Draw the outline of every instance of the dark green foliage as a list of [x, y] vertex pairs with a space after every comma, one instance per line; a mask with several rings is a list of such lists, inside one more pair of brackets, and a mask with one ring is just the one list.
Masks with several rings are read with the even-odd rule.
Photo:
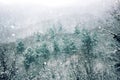
[[76, 53], [77, 51], [77, 49], [74, 42], [71, 42], [69, 45], [69, 47], [71, 51], [71, 53]]
[[47, 43], [43, 43], [43, 44], [35, 49], [35, 50], [37, 54], [38, 55], [42, 56], [46, 59], [48, 59], [50, 54], [49, 50], [46, 44]]
[[55, 77], [54, 73], [52, 76], [53, 80]]
[[50, 53], [46, 44], [44, 43], [41, 47], [40, 51], [42, 54], [42, 55], [45, 59], [49, 58]]
[[17, 43], [17, 45], [16, 49], [17, 53], [18, 53], [20, 54], [24, 52], [25, 48], [24, 43], [21, 41]]
[[33, 50], [30, 48], [28, 48], [26, 53], [25, 56], [24, 65], [26, 70], [28, 70], [30, 66], [31, 63], [35, 61], [35, 56]]
[[94, 56], [93, 51], [94, 47], [98, 44], [96, 44], [97, 40], [96, 39], [96, 35], [95, 34], [91, 34], [93, 33], [86, 30], [83, 30], [82, 39], [81, 37], [82, 44], [81, 49], [83, 53], [85, 61], [84, 65], [87, 75], [88, 80], [94, 80], [93, 75], [94, 75], [93, 72], [94, 74], [93, 69], [93, 64]]
[[56, 34], [55, 28], [50, 28], [49, 30], [49, 34], [53, 40], [55, 38]]
[[[92, 51], [95, 45], [96, 45], [96, 41], [93, 37], [95, 36], [91, 35], [91, 33], [86, 30], [84, 30], [82, 36], [81, 41], [82, 39], [82, 43], [83, 41], [81, 48], [82, 46], [82, 50], [83, 50], [85, 54], [89, 55]], [[92, 54], [91, 53], [91, 55], [92, 55]]]
[[46, 44], [43, 44], [41, 47], [41, 52], [44, 54], [49, 53], [49, 51]]
[[28, 71], [28, 70], [30, 66], [30, 64], [28, 60], [25, 60], [24, 63], [25, 70]]
[[72, 54], [77, 52], [77, 47], [76, 47], [74, 42], [70, 40], [66, 39], [64, 39], [64, 44], [65, 44], [63, 52], [67, 53], [68, 54]]
[[35, 48], [35, 52], [39, 55], [41, 55], [41, 48], [42, 47], [38, 46]]
[[58, 45], [57, 41], [54, 41], [53, 43], [54, 53], [55, 55], [59, 53], [60, 51], [59, 45]]
[[74, 43], [72, 41], [70, 44], [66, 45], [66, 47], [64, 49], [65, 53], [69, 53], [68, 54], [72, 53], [76, 53], [77, 49]]
[[91, 53], [93, 49], [97, 42], [96, 37], [96, 35], [95, 34], [91, 34], [89, 31], [85, 30], [83, 30], [82, 37], [81, 38], [82, 42], [83, 42], [81, 47], [83, 52], [88, 55], [93, 55]]
[[120, 33], [118, 34], [112, 34], [115, 36], [113, 38], [118, 42], [120, 43]]
[[117, 45], [116, 45], [118, 49], [117, 50], [115, 53], [115, 54], [112, 55], [116, 63], [114, 66], [115, 70], [117, 75], [119, 76], [120, 70], [120, 49], [119, 51], [120, 45], [119, 47], [120, 41], [120, 35], [118, 34], [119, 35], [115, 35], [114, 38], [116, 42]]
[[[25, 56], [24, 65], [25, 68], [27, 72], [28, 71], [31, 65], [31, 63], [39, 63], [38, 59], [39, 60], [38, 58], [42, 57], [43, 60], [43, 58], [47, 60], [48, 58], [49, 60], [49, 57], [50, 53], [46, 44], [47, 43], [44, 43], [40, 46], [35, 47], [37, 48], [28, 48], [25, 53], [24, 58]], [[43, 62], [42, 61], [42, 63], [43, 63]]]

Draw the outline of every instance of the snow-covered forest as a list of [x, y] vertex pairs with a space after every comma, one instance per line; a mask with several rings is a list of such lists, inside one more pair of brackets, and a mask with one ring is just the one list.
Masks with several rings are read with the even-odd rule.
[[[29, 13], [25, 13], [25, 9], [19, 8], [21, 7], [14, 8], [14, 6], [3, 9], [7, 5], [0, 5], [0, 80], [120, 80], [120, 0], [108, 0], [108, 2], [103, 4], [105, 5], [98, 3], [95, 7], [95, 5], [91, 8], [81, 8], [77, 6], [77, 8], [68, 7], [65, 9], [47, 9], [47, 12], [44, 13], [38, 11], [39, 9], [33, 10], [35, 9], [27, 8]], [[55, 10], [57, 12], [51, 12]], [[45, 10], [42, 8], [43, 12]], [[37, 16], [33, 18], [36, 14]], [[49, 14], [48, 12], [51, 11]], [[99, 8], [98, 5], [99, 4]]]

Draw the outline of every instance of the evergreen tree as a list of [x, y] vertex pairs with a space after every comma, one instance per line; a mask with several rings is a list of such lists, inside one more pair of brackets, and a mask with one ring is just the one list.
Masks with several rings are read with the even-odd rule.
[[54, 52], [53, 51], [54, 55], [57, 55], [60, 51], [59, 45], [58, 45], [57, 41], [54, 40], [53, 44]]
[[70, 40], [66, 39], [64, 39], [64, 45], [65, 43], [63, 51], [64, 52], [68, 54], [73, 54], [77, 52], [77, 47], [76, 47], [74, 42]]
[[43, 43], [42, 47], [41, 45], [41, 51], [43, 55], [44, 58], [47, 59], [49, 58], [50, 54], [49, 50], [46, 43]]
[[39, 58], [39, 55], [45, 57], [43, 58], [48, 59], [50, 55], [50, 52], [48, 48], [46, 43], [42, 43], [42, 45], [38, 47], [35, 48], [35, 51], [37, 54]]
[[24, 64], [26, 70], [27, 72], [29, 68], [31, 63], [35, 61], [35, 56], [33, 51], [32, 48], [28, 48], [27, 51], [24, 56], [25, 57]]
[[16, 50], [18, 54], [22, 54], [24, 52], [25, 48], [24, 43], [21, 41], [17, 43], [17, 45]]
[[85, 64], [84, 64], [87, 75], [87, 79], [90, 80], [94, 80], [94, 76], [93, 78], [94, 75], [93, 72], [94, 74], [93, 69], [93, 63], [94, 57], [93, 50], [95, 45], [96, 47], [96, 42], [97, 40], [90, 34], [92, 33], [86, 30], [83, 30], [82, 36], [81, 40], [83, 44], [82, 43], [81, 49], [84, 56], [85, 62]]

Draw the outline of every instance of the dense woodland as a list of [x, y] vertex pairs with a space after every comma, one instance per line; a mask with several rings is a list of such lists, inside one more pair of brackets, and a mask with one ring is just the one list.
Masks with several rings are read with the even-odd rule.
[[32, 35], [29, 37], [23, 39], [19, 39], [14, 42], [6, 43], [1, 43], [0, 46], [0, 80], [120, 80], [120, 4], [119, 0], [118, 1], [117, 6], [112, 7], [112, 9], [106, 13], [110, 15], [110, 17], [103, 21], [99, 21], [100, 26], [93, 28], [95, 29], [90, 29], [84, 28], [84, 25], [80, 26], [81, 25], [76, 25], [73, 32], [66, 32], [66, 31], [62, 25], [57, 26], [50, 28], [44, 33], [37, 32]]

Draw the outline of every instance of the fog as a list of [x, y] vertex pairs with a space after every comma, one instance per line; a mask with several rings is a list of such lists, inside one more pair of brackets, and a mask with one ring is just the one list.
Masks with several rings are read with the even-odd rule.
[[62, 28], [63, 26], [66, 30], [66, 32], [73, 32], [75, 26], [78, 25], [85, 28], [92, 29], [96, 27], [99, 27], [99, 24], [96, 22], [99, 20], [106, 18], [107, 14], [106, 15], [107, 11], [111, 8], [113, 2], [112, 2], [113, 0], [73, 0], [38, 0], [40, 1], [34, 0], [0, 0], [0, 42], [7, 42], [14, 41], [19, 38], [24, 38], [32, 35], [33, 33], [38, 32], [44, 33], [49, 28], [54, 26], [55, 25], [62, 24]]
[[0, 0], [0, 80], [120, 80], [120, 0]]

